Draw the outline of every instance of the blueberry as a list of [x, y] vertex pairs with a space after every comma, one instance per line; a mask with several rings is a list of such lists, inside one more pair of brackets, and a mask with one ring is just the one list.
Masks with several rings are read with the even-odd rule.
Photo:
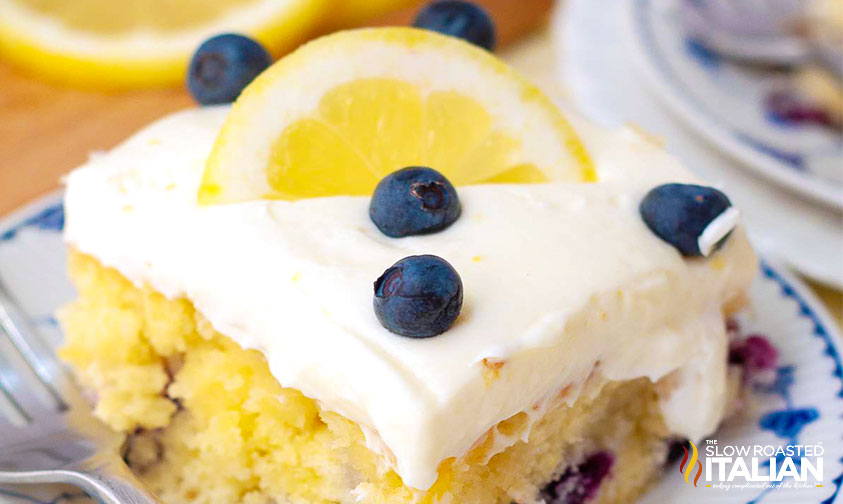
[[540, 497], [549, 504], [581, 504], [589, 501], [594, 498], [602, 482], [609, 473], [614, 463], [614, 458], [612, 454], [604, 450], [593, 454], [576, 466], [570, 467], [555, 480], [546, 486], [540, 493]]
[[738, 212], [732, 208], [729, 198], [719, 190], [704, 186], [672, 183], [658, 186], [650, 191], [641, 202], [639, 209], [642, 218], [652, 232], [675, 247], [685, 256], [707, 256], [723, 244], [737, 224]]
[[455, 188], [443, 175], [433, 169], [424, 167], [406, 167], [383, 178], [377, 186], [371, 199], [369, 211], [371, 219], [381, 232], [388, 236], [395, 238], [413, 235], [433, 233], [447, 228], [460, 216], [461, 206]]
[[388, 330], [399, 335], [416, 338], [424, 338], [438, 335], [450, 328], [460, 313], [463, 297], [462, 281], [456, 271], [445, 259], [432, 255], [408, 256], [397, 262], [383, 273], [374, 283], [374, 310], [379, 321]]
[[687, 451], [686, 447], [689, 446], [687, 438], [673, 438], [668, 443], [668, 451], [665, 462], [665, 466], [670, 466], [676, 463]]
[[728, 357], [729, 363], [743, 366], [748, 375], [763, 371], [768, 371], [776, 369], [779, 363], [779, 351], [765, 336], [754, 334], [745, 339], [732, 342], [729, 347], [729, 353]]
[[485, 9], [470, 2], [454, 0], [443, 0], [432, 2], [421, 9], [413, 22], [413, 26], [460, 38], [491, 51], [495, 48], [496, 36], [494, 24]]
[[190, 63], [188, 74], [188, 87], [194, 99], [200, 104], [209, 105], [233, 102], [250, 82], [271, 64], [271, 57], [259, 43], [245, 36], [236, 34], [222, 34], [207, 39], [196, 51]]

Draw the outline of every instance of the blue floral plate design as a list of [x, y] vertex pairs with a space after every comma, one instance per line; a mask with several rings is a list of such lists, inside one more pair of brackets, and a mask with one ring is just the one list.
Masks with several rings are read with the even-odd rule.
[[[843, 503], [843, 366], [840, 337], [835, 325], [823, 307], [799, 280], [774, 265], [763, 263], [750, 292], [750, 305], [737, 320], [741, 334], [762, 334], [778, 348], [781, 358], [768, 384], [757, 386], [752, 395], [753, 407], [727, 422], [709, 441], [724, 445], [763, 445], [786, 446], [822, 444], [824, 450], [823, 485], [806, 488], [787, 488], [784, 484], [765, 489], [732, 489], [728, 491], [687, 484], [676, 465], [668, 466], [662, 479], [641, 502], [656, 504], [668, 502], [780, 503], [821, 504]], [[65, 249], [60, 232], [64, 223], [60, 193], [40, 199], [0, 222], [0, 275], [43, 336], [57, 346], [61, 341], [61, 334], [54, 317], [55, 309], [74, 298], [74, 291], [65, 274]], [[0, 487], [0, 502], [11, 504], [48, 504], [89, 503], [84, 495], [71, 487]]]
[[637, 64], [643, 71], [662, 103], [686, 125], [747, 168], [797, 193], [838, 209], [843, 208], [843, 138], [838, 130], [785, 119], [771, 109], [771, 98], [790, 86], [784, 73], [737, 63], [722, 57], [688, 34], [680, 18], [681, 0], [629, 0], [627, 17]]

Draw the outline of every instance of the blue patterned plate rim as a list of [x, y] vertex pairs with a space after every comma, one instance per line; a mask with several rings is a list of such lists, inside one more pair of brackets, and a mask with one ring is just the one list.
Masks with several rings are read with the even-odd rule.
[[656, 42], [652, 27], [652, 0], [632, 0], [627, 3], [627, 20], [634, 36], [633, 50], [637, 66], [644, 71], [649, 85], [656, 91], [655, 95], [661, 99], [675, 115], [679, 116], [698, 133], [755, 172], [816, 201], [832, 207], [843, 209], [843, 187], [817, 177], [801, 173], [774, 155], [760, 142], [717, 121], [691, 96], [683, 90]]

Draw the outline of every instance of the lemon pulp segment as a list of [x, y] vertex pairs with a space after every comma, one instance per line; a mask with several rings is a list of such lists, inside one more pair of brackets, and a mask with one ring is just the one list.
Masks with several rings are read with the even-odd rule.
[[460, 185], [492, 181], [501, 176], [501, 182], [518, 182], [525, 175], [532, 183], [548, 180], [541, 171], [531, 165], [512, 166], [519, 148], [519, 142], [492, 128], [492, 119], [486, 110], [473, 99], [452, 91], [433, 92], [424, 97], [414, 84], [390, 79], [363, 79], [339, 86], [326, 93], [313, 117], [298, 120], [287, 127], [272, 147], [266, 172], [274, 198], [283, 199], [337, 195], [369, 195], [379, 180], [399, 168], [416, 165], [429, 166], [441, 172], [455, 184]]

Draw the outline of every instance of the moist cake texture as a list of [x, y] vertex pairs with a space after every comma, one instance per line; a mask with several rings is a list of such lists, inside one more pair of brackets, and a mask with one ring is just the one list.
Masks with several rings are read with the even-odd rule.
[[[571, 407], [566, 404], [572, 389], [561, 391], [529, 430], [528, 413], [515, 414], [484, 434], [466, 456], [442, 462], [437, 483], [424, 493], [406, 487], [378, 454], [368, 449], [362, 428], [342, 416], [326, 411], [294, 389], [281, 387], [271, 374], [265, 358], [257, 350], [245, 350], [212, 329], [209, 323], [184, 300], [169, 300], [149, 289], [137, 289], [116, 271], [81, 253], [72, 253], [70, 271], [80, 291], [80, 299], [65, 310], [63, 321], [71, 342], [62, 355], [77, 367], [84, 384], [99, 393], [96, 414], [117, 429], [131, 434], [126, 457], [136, 472], [168, 503], [256, 503], [279, 502], [312, 503], [396, 502], [531, 503], [557, 472], [560, 459], [576, 464], [597, 453], [611, 453], [611, 477], [601, 484], [598, 502], [629, 502], [649, 480], [661, 472], [671, 437], [661, 420], [654, 384], [645, 378], [623, 382], [590, 381]], [[514, 437], [520, 440], [501, 453], [491, 456], [500, 440]]]

